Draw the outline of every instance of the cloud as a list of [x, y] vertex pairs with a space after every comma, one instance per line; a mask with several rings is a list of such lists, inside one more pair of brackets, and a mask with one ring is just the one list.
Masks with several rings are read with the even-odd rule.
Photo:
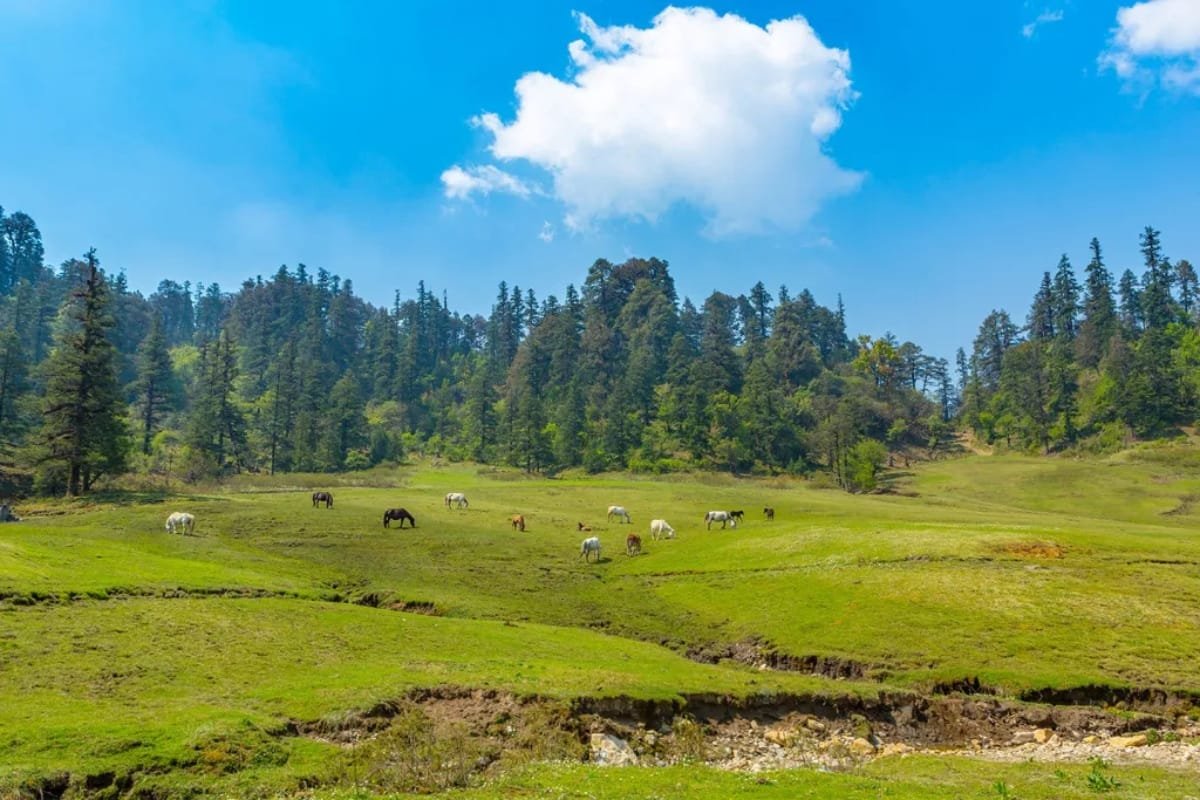
[[538, 236], [541, 241], [548, 244], [553, 242], [555, 234], [555, 227], [548, 221], [544, 221], [544, 222]]
[[[759, 26], [733, 14], [719, 16], [710, 9], [668, 7], [645, 29], [629, 26], [602, 27], [584, 14], [576, 15], [583, 38], [568, 44], [574, 72], [565, 80], [540, 72], [527, 73], [516, 82], [517, 112], [508, 124], [492, 112], [472, 120], [492, 137], [490, 154], [501, 163], [524, 162], [548, 173], [568, 227], [581, 229], [610, 218], [631, 218], [653, 222], [679, 202], [702, 213], [709, 235], [801, 229], [827, 199], [856, 189], [863, 175], [841, 168], [824, 149], [829, 137], [841, 126], [843, 113], [856, 97], [851, 85], [849, 52], [824, 45], [805, 18], [798, 16]], [[449, 195], [448, 176], [461, 183], [463, 170], [454, 166], [442, 176]]]
[[1146, 90], [1158, 84], [1172, 90], [1200, 94], [1200, 3], [1195, 0], [1147, 0], [1118, 10], [1117, 17], [1118, 26], [1113, 30], [1108, 47], [1098, 59], [1102, 70], [1111, 70], [1130, 87]]
[[452, 199], [468, 199], [475, 194], [486, 196], [494, 192], [508, 193], [525, 198], [538, 192], [534, 187], [512, 174], [491, 165], [473, 166], [465, 169], [456, 165], [444, 171], [441, 175], [441, 179], [445, 196]]
[[1059, 22], [1064, 19], [1064, 10], [1046, 10], [1042, 12], [1032, 21], [1024, 25], [1022, 29], [1022, 35], [1028, 39], [1033, 37], [1039, 28], [1045, 25]]

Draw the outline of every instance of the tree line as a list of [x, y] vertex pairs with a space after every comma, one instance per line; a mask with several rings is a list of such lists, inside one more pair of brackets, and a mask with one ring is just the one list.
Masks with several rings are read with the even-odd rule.
[[962, 422], [984, 441], [1012, 448], [1048, 452], [1074, 447], [1103, 451], [1123, 446], [1133, 439], [1167, 436], [1196, 421], [1200, 406], [1200, 339], [1197, 273], [1186, 258], [1173, 263], [1163, 250], [1160, 232], [1147, 226], [1138, 239], [1144, 267], [1139, 275], [1127, 268], [1116, 279], [1106, 265], [1100, 242], [1093, 238], [1082, 284], [1065, 254], [1053, 272], [1044, 272], [1024, 324], [1019, 326], [1004, 309], [991, 312], [981, 325], [969, 358], [961, 348], [956, 356]]
[[714, 291], [699, 307], [677, 295], [667, 262], [654, 258], [592, 264], [581, 287], [567, 286], [561, 298], [501, 282], [490, 315], [459, 314], [420, 282], [415, 295], [378, 308], [355, 295], [350, 280], [302, 264], [248, 280], [232, 293], [214, 284], [163, 281], [149, 297], [129, 289], [123, 273], [106, 273], [95, 250], [51, 268], [45, 265], [39, 230], [29, 215], [0, 211], [0, 474], [4, 491], [85, 492], [101, 481], [130, 471], [193, 480], [242, 472], [338, 471], [365, 468], [415, 454], [518, 466], [532, 472], [627, 469], [652, 473], [702, 467], [740, 473], [826, 471], [846, 489], [871, 488], [889, 452], [911, 447], [938, 448], [948, 442], [958, 401], [949, 364], [891, 336], [849, 338], [841, 305], [822, 307], [808, 291], [771, 293], [760, 281], [741, 296]]

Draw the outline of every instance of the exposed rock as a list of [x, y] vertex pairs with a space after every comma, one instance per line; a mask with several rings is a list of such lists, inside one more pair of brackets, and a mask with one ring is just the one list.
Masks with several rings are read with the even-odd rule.
[[856, 757], [861, 758], [874, 755], [875, 751], [875, 746], [865, 738], [861, 737], [856, 737], [849, 745], [849, 752]]
[[1033, 731], [1033, 740], [1039, 744], [1044, 744], [1050, 741], [1055, 735], [1053, 730], [1046, 728], [1038, 728]]
[[1011, 744], [1018, 745], [1033, 743], [1035, 740], [1035, 736], [1034, 731], [1017, 731], [1013, 733], [1011, 740]]
[[900, 742], [889, 743], [883, 746], [879, 753], [883, 757], [891, 756], [902, 755], [913, 752], [913, 748], [907, 744]]
[[1098, 743], [1101, 739], [1096, 735], [1089, 735], [1082, 738], [1082, 743], [1089, 745], [1093, 745]]
[[787, 727], [776, 727], [767, 730], [765, 734], [766, 740], [781, 747], [791, 747], [795, 742], [798, 737], [798, 733], [795, 729]]
[[593, 733], [590, 738], [590, 748], [591, 760], [594, 764], [609, 766], [629, 766], [638, 764], [638, 758], [636, 754], [625, 740], [611, 734]]
[[1148, 736], [1144, 733], [1139, 733], [1128, 736], [1120, 736], [1112, 737], [1107, 741], [1110, 746], [1121, 748], [1139, 747], [1147, 745], [1148, 741]]
[[812, 717], [805, 719], [804, 724], [807, 729], [814, 732], [821, 732], [825, 731], [826, 727], [824, 723], [817, 719]]

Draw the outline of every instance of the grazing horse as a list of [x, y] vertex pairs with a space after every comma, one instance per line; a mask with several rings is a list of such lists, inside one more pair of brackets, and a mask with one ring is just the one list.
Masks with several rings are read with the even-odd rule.
[[601, 547], [599, 538], [594, 536], [584, 539], [581, 544], [580, 556], [584, 558], [585, 562], [589, 560], [592, 553], [595, 553], [597, 563], [599, 563], [601, 556]]
[[710, 531], [712, 522], [721, 522], [723, 530], [726, 526], [728, 522], [728, 527], [736, 528], [736, 519], [732, 517], [728, 511], [708, 511], [705, 516], [706, 528]]
[[416, 527], [415, 517], [403, 508], [393, 508], [386, 510], [383, 514], [383, 527], [390, 528], [390, 521], [395, 520], [399, 521], [399, 527], [403, 529], [405, 520], [409, 522], [412, 528]]
[[582, 521], [578, 522], [577, 530], [581, 532], [592, 532], [592, 527], [585, 525]]
[[20, 521], [20, 517], [16, 515], [9, 504], [5, 503], [5, 504], [0, 505], [0, 522], [16, 522]]
[[607, 515], [608, 521], [612, 521], [613, 518], [623, 519], [625, 523], [631, 524], [631, 518], [628, 512], [624, 507], [613, 505], [608, 508]]
[[468, 501], [466, 495], [460, 492], [450, 492], [445, 495], [445, 507], [448, 509], [454, 507], [461, 509], [469, 507]]
[[774, 520], [775, 514], [775, 509], [772, 507], [764, 507], [763, 511], [764, 515], [767, 520]]
[[629, 533], [626, 539], [626, 552], [629, 556], [640, 554], [641, 550], [642, 540], [637, 534]]
[[511, 517], [511, 522], [513, 530], [519, 530], [523, 532], [526, 530], [526, 522], [523, 515], [515, 515]]
[[651, 521], [650, 526], [651, 535], [653, 539], [657, 540], [661, 538], [672, 539], [675, 537], [675, 531], [664, 519], [656, 519]]
[[731, 519], [734, 519], [739, 522], [743, 521], [744, 514], [744, 510], [735, 510], [729, 512]]
[[325, 491], [318, 491], [313, 493], [312, 498], [313, 507], [318, 507], [320, 503], [324, 502], [326, 508], [333, 508], [333, 497], [332, 493]]
[[174, 512], [168, 516], [165, 526], [166, 531], [170, 533], [190, 534], [194, 531], [195, 523], [195, 519], [192, 514], [184, 512]]

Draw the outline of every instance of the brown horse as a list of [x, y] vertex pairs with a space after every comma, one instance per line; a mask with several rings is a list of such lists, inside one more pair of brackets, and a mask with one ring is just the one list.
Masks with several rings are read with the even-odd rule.
[[523, 515], [513, 515], [511, 518], [511, 522], [513, 530], [519, 530], [523, 532], [526, 530], [526, 522]]
[[631, 533], [627, 535], [626, 542], [626, 551], [628, 556], [636, 555], [641, 553], [641, 548], [642, 542], [640, 537], [636, 534]]
[[404, 528], [404, 521], [406, 520], [410, 523], [412, 528], [416, 527], [415, 518], [405, 508], [393, 508], [386, 510], [383, 514], [383, 525], [386, 529], [390, 527], [390, 521], [397, 520], [400, 522], [399, 528]]
[[313, 493], [312, 498], [312, 503], [313, 507], [318, 507], [320, 503], [324, 502], [327, 509], [333, 507], [333, 497], [332, 493], [325, 491], [318, 491]]
[[773, 520], [775, 516], [775, 509], [772, 507], [764, 507], [763, 511], [764, 515], [767, 520]]
[[582, 521], [578, 522], [578, 526], [577, 530], [581, 532], [588, 532], [592, 531], [592, 527], [585, 525]]

